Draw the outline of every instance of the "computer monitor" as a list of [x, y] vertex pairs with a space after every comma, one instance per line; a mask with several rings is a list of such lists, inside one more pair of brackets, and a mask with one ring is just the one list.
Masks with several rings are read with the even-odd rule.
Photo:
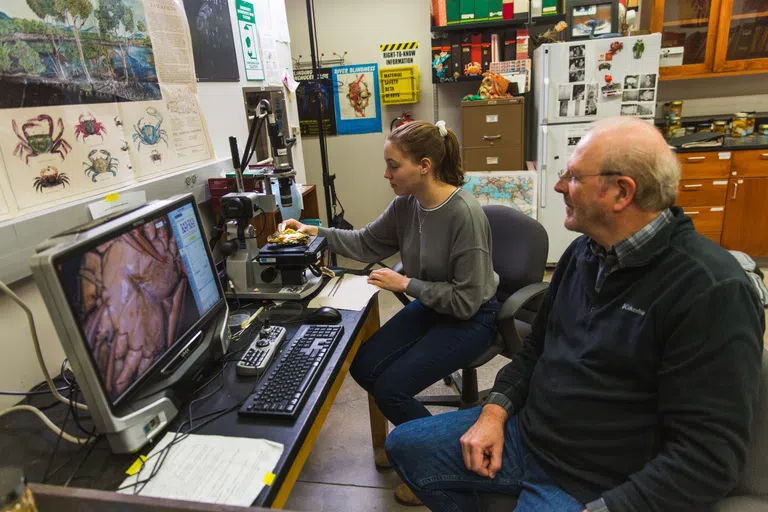
[[177, 412], [178, 401], [211, 359], [227, 351], [225, 331], [227, 307], [193, 196], [187, 195], [152, 203], [122, 215], [89, 224], [54, 237], [43, 245], [31, 261], [32, 270], [99, 431], [106, 433], [115, 452], [135, 451], [162, 430]]

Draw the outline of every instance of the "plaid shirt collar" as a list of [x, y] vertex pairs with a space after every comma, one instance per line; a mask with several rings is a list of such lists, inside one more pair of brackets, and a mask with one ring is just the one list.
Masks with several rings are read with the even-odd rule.
[[600, 268], [596, 285], [596, 290], [599, 291], [609, 274], [620, 268], [623, 268], [629, 256], [639, 251], [663, 229], [673, 221], [673, 215], [671, 211], [668, 207], [658, 216], [641, 229], [632, 235], [607, 249], [604, 248], [591, 239], [590, 245], [591, 251], [598, 259], [600, 263]]

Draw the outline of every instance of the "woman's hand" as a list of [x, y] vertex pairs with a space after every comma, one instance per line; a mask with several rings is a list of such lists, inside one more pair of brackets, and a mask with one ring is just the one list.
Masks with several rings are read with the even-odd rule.
[[311, 236], [318, 236], [318, 227], [303, 224], [298, 221], [294, 219], [289, 219], [279, 224], [278, 228], [278, 232], [282, 232], [289, 228], [299, 232], [304, 233]]
[[368, 277], [368, 283], [383, 289], [398, 293], [405, 293], [407, 287], [411, 279], [388, 268], [373, 270]]

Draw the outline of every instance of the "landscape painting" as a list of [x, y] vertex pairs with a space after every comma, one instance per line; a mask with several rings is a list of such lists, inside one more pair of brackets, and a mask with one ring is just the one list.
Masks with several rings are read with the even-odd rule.
[[147, 27], [142, 0], [14, 0], [0, 5], [0, 108], [13, 108], [157, 100], [162, 98], [156, 72], [153, 51]]

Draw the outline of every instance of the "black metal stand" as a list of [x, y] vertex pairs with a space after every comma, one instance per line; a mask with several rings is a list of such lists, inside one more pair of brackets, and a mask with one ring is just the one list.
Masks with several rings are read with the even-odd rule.
[[[337, 200], [334, 181], [336, 176], [330, 173], [328, 161], [326, 136], [324, 127], [323, 110], [320, 106], [324, 104], [322, 96], [315, 104], [318, 105], [317, 111], [318, 133], [323, 181], [323, 187], [325, 198], [325, 206], [328, 225], [332, 227], [332, 222], [336, 213], [336, 208]], [[312, 77], [316, 80], [319, 74], [319, 61], [317, 55], [316, 29], [314, 9], [314, 0], [306, 0], [310, 50], [312, 66]], [[320, 95], [325, 94], [323, 88], [319, 87], [311, 87], [312, 93]], [[337, 266], [336, 254], [330, 251], [330, 262], [332, 266]]]

